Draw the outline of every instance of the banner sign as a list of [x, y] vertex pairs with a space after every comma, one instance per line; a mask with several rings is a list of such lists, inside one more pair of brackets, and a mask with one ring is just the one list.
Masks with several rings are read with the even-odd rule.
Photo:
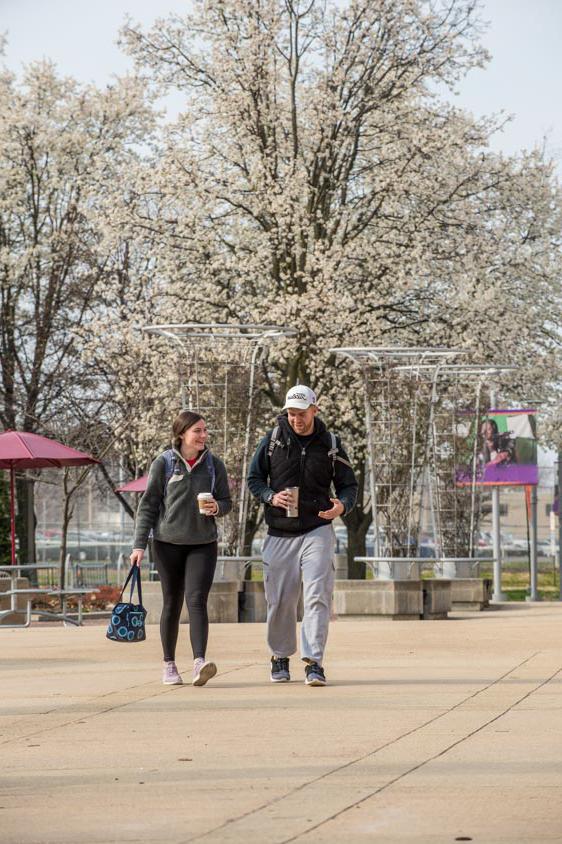
[[536, 410], [526, 409], [506, 410], [492, 409], [484, 416], [480, 417], [477, 428], [476, 454], [474, 456], [474, 430], [466, 447], [473, 455], [470, 465], [459, 466], [456, 472], [456, 481], [458, 485], [503, 485], [517, 486], [524, 485], [537, 485], [538, 478], [536, 428]]

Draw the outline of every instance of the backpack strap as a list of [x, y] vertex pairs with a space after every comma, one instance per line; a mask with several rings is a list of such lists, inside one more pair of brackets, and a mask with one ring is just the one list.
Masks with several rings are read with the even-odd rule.
[[333, 458], [334, 474], [336, 461], [341, 463], [351, 469], [353, 468], [350, 462], [338, 454], [339, 450], [337, 446], [336, 439], [335, 435], [331, 434], [330, 435], [332, 438], [332, 448], [329, 453], [332, 454], [333, 452]]
[[327, 454], [332, 458], [333, 474], [335, 475], [336, 462], [340, 462], [352, 470], [351, 464], [345, 459], [338, 454], [339, 450], [337, 444], [336, 436], [332, 432], [328, 432], [330, 437], [331, 442], [331, 446]]
[[[178, 464], [178, 458], [173, 449], [169, 449], [162, 453], [165, 463], [165, 475], [164, 496], [166, 493], [168, 484], [171, 478], [176, 471]], [[212, 453], [208, 450], [205, 460], [206, 467], [210, 476], [211, 484], [211, 492], [214, 494], [216, 475], [215, 465]]]
[[163, 456], [165, 463], [165, 473], [164, 496], [166, 493], [168, 484], [170, 480], [176, 469], [177, 463], [177, 457], [171, 448], [163, 452], [162, 456]]
[[[335, 475], [336, 460], [351, 468], [351, 464], [346, 460], [338, 455], [338, 448], [336, 435], [331, 432], [327, 432], [330, 439], [330, 447], [328, 451], [328, 455], [332, 461], [332, 474]], [[268, 457], [270, 460], [276, 446], [283, 444], [279, 437], [280, 426], [278, 424], [273, 428], [268, 448]]]
[[332, 469], [333, 475], [335, 472], [335, 465], [337, 457], [338, 451], [337, 443], [335, 435], [331, 432], [328, 432], [329, 434], [331, 446], [328, 452], [328, 456], [331, 457], [332, 463]]
[[268, 448], [268, 457], [271, 458], [273, 452], [276, 446], [282, 444], [278, 438], [279, 436], [280, 426], [277, 424], [272, 431]]
[[208, 450], [206, 457], [206, 464], [211, 480], [211, 492], [214, 496], [216, 474], [215, 464], [212, 453]]

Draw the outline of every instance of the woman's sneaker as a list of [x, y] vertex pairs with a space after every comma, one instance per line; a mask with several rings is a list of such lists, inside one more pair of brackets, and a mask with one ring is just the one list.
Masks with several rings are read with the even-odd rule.
[[197, 658], [194, 662], [192, 685], [197, 686], [204, 686], [217, 672], [217, 668], [214, 662], [208, 662], [203, 658]]
[[327, 683], [323, 668], [317, 663], [311, 663], [306, 665], [305, 670], [305, 684], [312, 686], [325, 686]]
[[163, 676], [162, 680], [163, 684], [178, 685], [183, 683], [182, 678], [177, 669], [175, 661], [165, 661], [163, 668]]
[[289, 658], [283, 658], [271, 657], [271, 681], [277, 683], [290, 681], [289, 664]]

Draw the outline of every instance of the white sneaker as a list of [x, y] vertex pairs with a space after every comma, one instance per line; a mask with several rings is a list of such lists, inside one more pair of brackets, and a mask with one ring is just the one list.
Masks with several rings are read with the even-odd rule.
[[163, 668], [163, 676], [162, 680], [163, 684], [171, 684], [169, 685], [183, 684], [182, 678], [177, 669], [176, 665], [174, 661], [165, 661]]
[[194, 662], [192, 685], [197, 686], [204, 686], [217, 672], [217, 668], [214, 662], [208, 662], [203, 658], [197, 658]]

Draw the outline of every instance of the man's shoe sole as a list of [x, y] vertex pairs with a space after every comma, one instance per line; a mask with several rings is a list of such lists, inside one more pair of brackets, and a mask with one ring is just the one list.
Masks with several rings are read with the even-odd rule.
[[327, 685], [327, 681], [319, 678], [314, 678], [310, 679], [306, 678], [305, 680], [305, 684], [311, 686], [325, 686]]
[[270, 676], [271, 682], [276, 683], [281, 683], [290, 682], [290, 677], [275, 678], [271, 677]]
[[217, 671], [216, 665], [212, 662], [207, 662], [201, 669], [197, 677], [192, 680], [192, 685], [197, 686], [202, 686], [206, 684], [210, 679], [216, 675]]
[[168, 681], [164, 680], [162, 681], [164, 685], [183, 685], [183, 681], [180, 677], [180, 679], [172, 681]]

